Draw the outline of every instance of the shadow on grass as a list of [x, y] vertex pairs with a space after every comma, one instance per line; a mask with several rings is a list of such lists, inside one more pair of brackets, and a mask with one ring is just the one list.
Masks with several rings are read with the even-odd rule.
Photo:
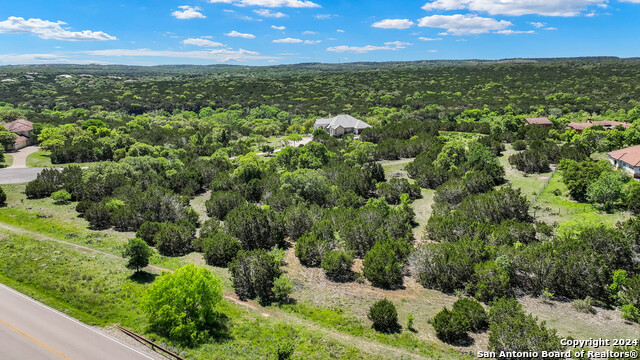
[[155, 279], [158, 275], [150, 273], [143, 271], [138, 271], [140, 272], [136, 272], [130, 276], [130, 280], [131, 280], [140, 284], [147, 284], [151, 283], [155, 281]]

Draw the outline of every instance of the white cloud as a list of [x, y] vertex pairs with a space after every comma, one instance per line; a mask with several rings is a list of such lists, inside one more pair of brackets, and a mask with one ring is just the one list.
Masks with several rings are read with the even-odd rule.
[[279, 43], [298, 44], [302, 43], [307, 44], [317, 44], [323, 42], [320, 40], [305, 40], [294, 38], [293, 38], [287, 37], [289, 38], [278, 39], [271, 41], [274, 43]]
[[203, 47], [217, 47], [224, 46], [224, 44], [217, 42], [212, 41], [204, 38], [189, 38], [182, 41], [182, 43], [186, 45], [191, 45]]
[[11, 33], [15, 34], [22, 33], [29, 33], [34, 34], [43, 39], [49, 39], [69, 41], [96, 41], [117, 40], [117, 38], [101, 31], [95, 31], [85, 30], [77, 32], [66, 30], [61, 26], [67, 23], [60, 21], [54, 22], [35, 18], [25, 19], [21, 17], [15, 17], [11, 16], [6, 20], [0, 22], [0, 33]]
[[314, 16], [317, 19], [323, 20], [327, 20], [331, 18], [333, 16], [330, 14], [318, 14]]
[[428, 52], [432, 53], [436, 53], [439, 51], [437, 50], [428, 50]]
[[335, 30], [339, 33], [345, 33], [345, 30], [339, 29]]
[[305, 31], [301, 34], [306, 35], [315, 35], [318, 33], [314, 31]]
[[237, 31], [234, 30], [229, 33], [227, 33], [224, 35], [231, 37], [238, 37], [248, 39], [254, 39], [256, 36], [252, 34], [246, 33], [241, 33]]
[[272, 8], [282, 7], [301, 8], [317, 8], [321, 7], [320, 5], [311, 1], [305, 0], [209, 0], [209, 3], [221, 3], [232, 4], [236, 6], [256, 6]]
[[441, 38], [436, 38], [422, 37], [417, 38], [422, 41], [440, 41], [444, 39]]
[[446, 34], [455, 35], [459, 36], [473, 34], [481, 34], [493, 31], [503, 30], [513, 25], [511, 22], [503, 20], [499, 21], [495, 19], [469, 15], [456, 14], [454, 15], [437, 15], [427, 16], [419, 20], [418, 26], [423, 27], [441, 28], [446, 30]]
[[271, 41], [274, 43], [291, 43], [289, 44], [298, 43], [303, 43], [303, 40], [289, 37], [289, 38], [278, 39]]
[[506, 29], [508, 30], [504, 30], [496, 31], [496, 33], [506, 35], [526, 34], [532, 34], [536, 32], [534, 30], [522, 31], [518, 31], [512, 30]]
[[281, 12], [272, 12], [271, 10], [265, 9], [260, 9], [258, 10], [253, 10], [253, 12], [259, 15], [259, 16], [271, 18], [281, 18], [289, 16]]
[[153, 57], [198, 59], [213, 60], [223, 62], [233, 60], [237, 61], [254, 60], [263, 60], [274, 59], [274, 57], [264, 56], [257, 52], [240, 49], [236, 50], [224, 49], [219, 49], [192, 51], [174, 51], [162, 50], [140, 49], [109, 49], [105, 50], [100, 50], [84, 51], [80, 53], [94, 56], [117, 57]]
[[[608, 0], [513, 0], [509, 1], [501, 0], [434, 0], [426, 3], [422, 8], [427, 11], [436, 10], [467, 10], [488, 13], [492, 15], [504, 15], [519, 16], [529, 14], [534, 14], [546, 16], [577, 16], [591, 5], [605, 4]], [[637, 2], [639, 0], [628, 0]]]
[[529, 22], [527, 23], [537, 28], [542, 28], [546, 26], [546, 23], [540, 22]]
[[171, 15], [178, 19], [182, 20], [198, 18], [206, 18], [206, 16], [199, 12], [202, 8], [195, 6], [197, 7], [193, 7], [186, 5], [181, 6], [177, 7], [183, 10], [178, 10], [171, 13]]
[[395, 42], [388, 42], [383, 45], [385, 46], [380, 46], [368, 45], [359, 47], [357, 46], [339, 46], [331, 47], [327, 48], [327, 51], [339, 53], [343, 53], [347, 52], [354, 53], [367, 53], [373, 51], [380, 51], [389, 50], [394, 51], [406, 48], [406, 46], [412, 45], [409, 43], [397, 41]]
[[272, 30], [273, 29], [282, 31], [286, 29], [286, 27], [284, 26], [279, 26], [271, 25]]
[[415, 24], [414, 22], [408, 19], [384, 19], [386, 20], [379, 21], [371, 25], [375, 28], [390, 29], [405, 29], [409, 28]]
[[555, 30], [559, 30], [555, 27], [546, 27], [548, 28], [544, 28], [544, 30], [554, 31]]

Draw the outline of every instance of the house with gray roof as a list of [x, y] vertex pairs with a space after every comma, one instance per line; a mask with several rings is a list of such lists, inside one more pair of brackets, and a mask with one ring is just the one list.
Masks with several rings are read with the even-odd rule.
[[314, 129], [323, 129], [333, 136], [339, 136], [350, 133], [358, 135], [366, 128], [370, 128], [371, 126], [363, 121], [355, 118], [349, 115], [339, 115], [335, 117], [324, 119], [317, 119], [314, 124]]

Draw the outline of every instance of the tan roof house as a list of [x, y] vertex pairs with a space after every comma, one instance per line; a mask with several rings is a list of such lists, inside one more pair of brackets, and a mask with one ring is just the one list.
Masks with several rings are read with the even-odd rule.
[[335, 117], [324, 119], [317, 119], [314, 124], [314, 129], [323, 129], [333, 136], [339, 136], [350, 133], [359, 134], [365, 129], [371, 127], [370, 125], [361, 120], [355, 118], [349, 115], [339, 115]]
[[552, 126], [553, 124], [548, 118], [544, 117], [539, 117], [541, 118], [525, 118], [525, 121], [526, 125], [535, 125], [547, 127], [548, 126]]
[[600, 125], [606, 130], [611, 130], [620, 125], [624, 127], [625, 129], [630, 127], [631, 125], [630, 123], [614, 121], [590, 121], [585, 122], [572, 122], [567, 125], [567, 129], [572, 129], [580, 133], [585, 129], [593, 126]]
[[618, 169], [622, 168], [623, 169], [634, 176], [636, 178], [640, 178], [640, 145], [627, 148], [618, 150], [608, 153], [609, 161]]
[[17, 150], [25, 147], [35, 142], [34, 139], [31, 139], [31, 133], [30, 133], [33, 129], [33, 123], [27, 120], [23, 119], [19, 119], [8, 123], [0, 124], [6, 128], [10, 132], [17, 134], [18, 136], [13, 146], [11, 146], [6, 150]]

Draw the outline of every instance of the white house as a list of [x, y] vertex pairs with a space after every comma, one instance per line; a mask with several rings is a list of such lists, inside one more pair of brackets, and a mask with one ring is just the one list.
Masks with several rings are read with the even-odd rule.
[[617, 169], [621, 168], [634, 176], [634, 178], [640, 178], [640, 145], [627, 148], [618, 150], [608, 153], [609, 159], [616, 168]]
[[314, 124], [314, 129], [323, 129], [333, 136], [339, 136], [350, 133], [356, 134], [360, 134], [362, 130], [372, 127], [370, 125], [361, 120], [355, 118], [349, 115], [339, 115], [335, 117], [324, 119], [317, 119]]

